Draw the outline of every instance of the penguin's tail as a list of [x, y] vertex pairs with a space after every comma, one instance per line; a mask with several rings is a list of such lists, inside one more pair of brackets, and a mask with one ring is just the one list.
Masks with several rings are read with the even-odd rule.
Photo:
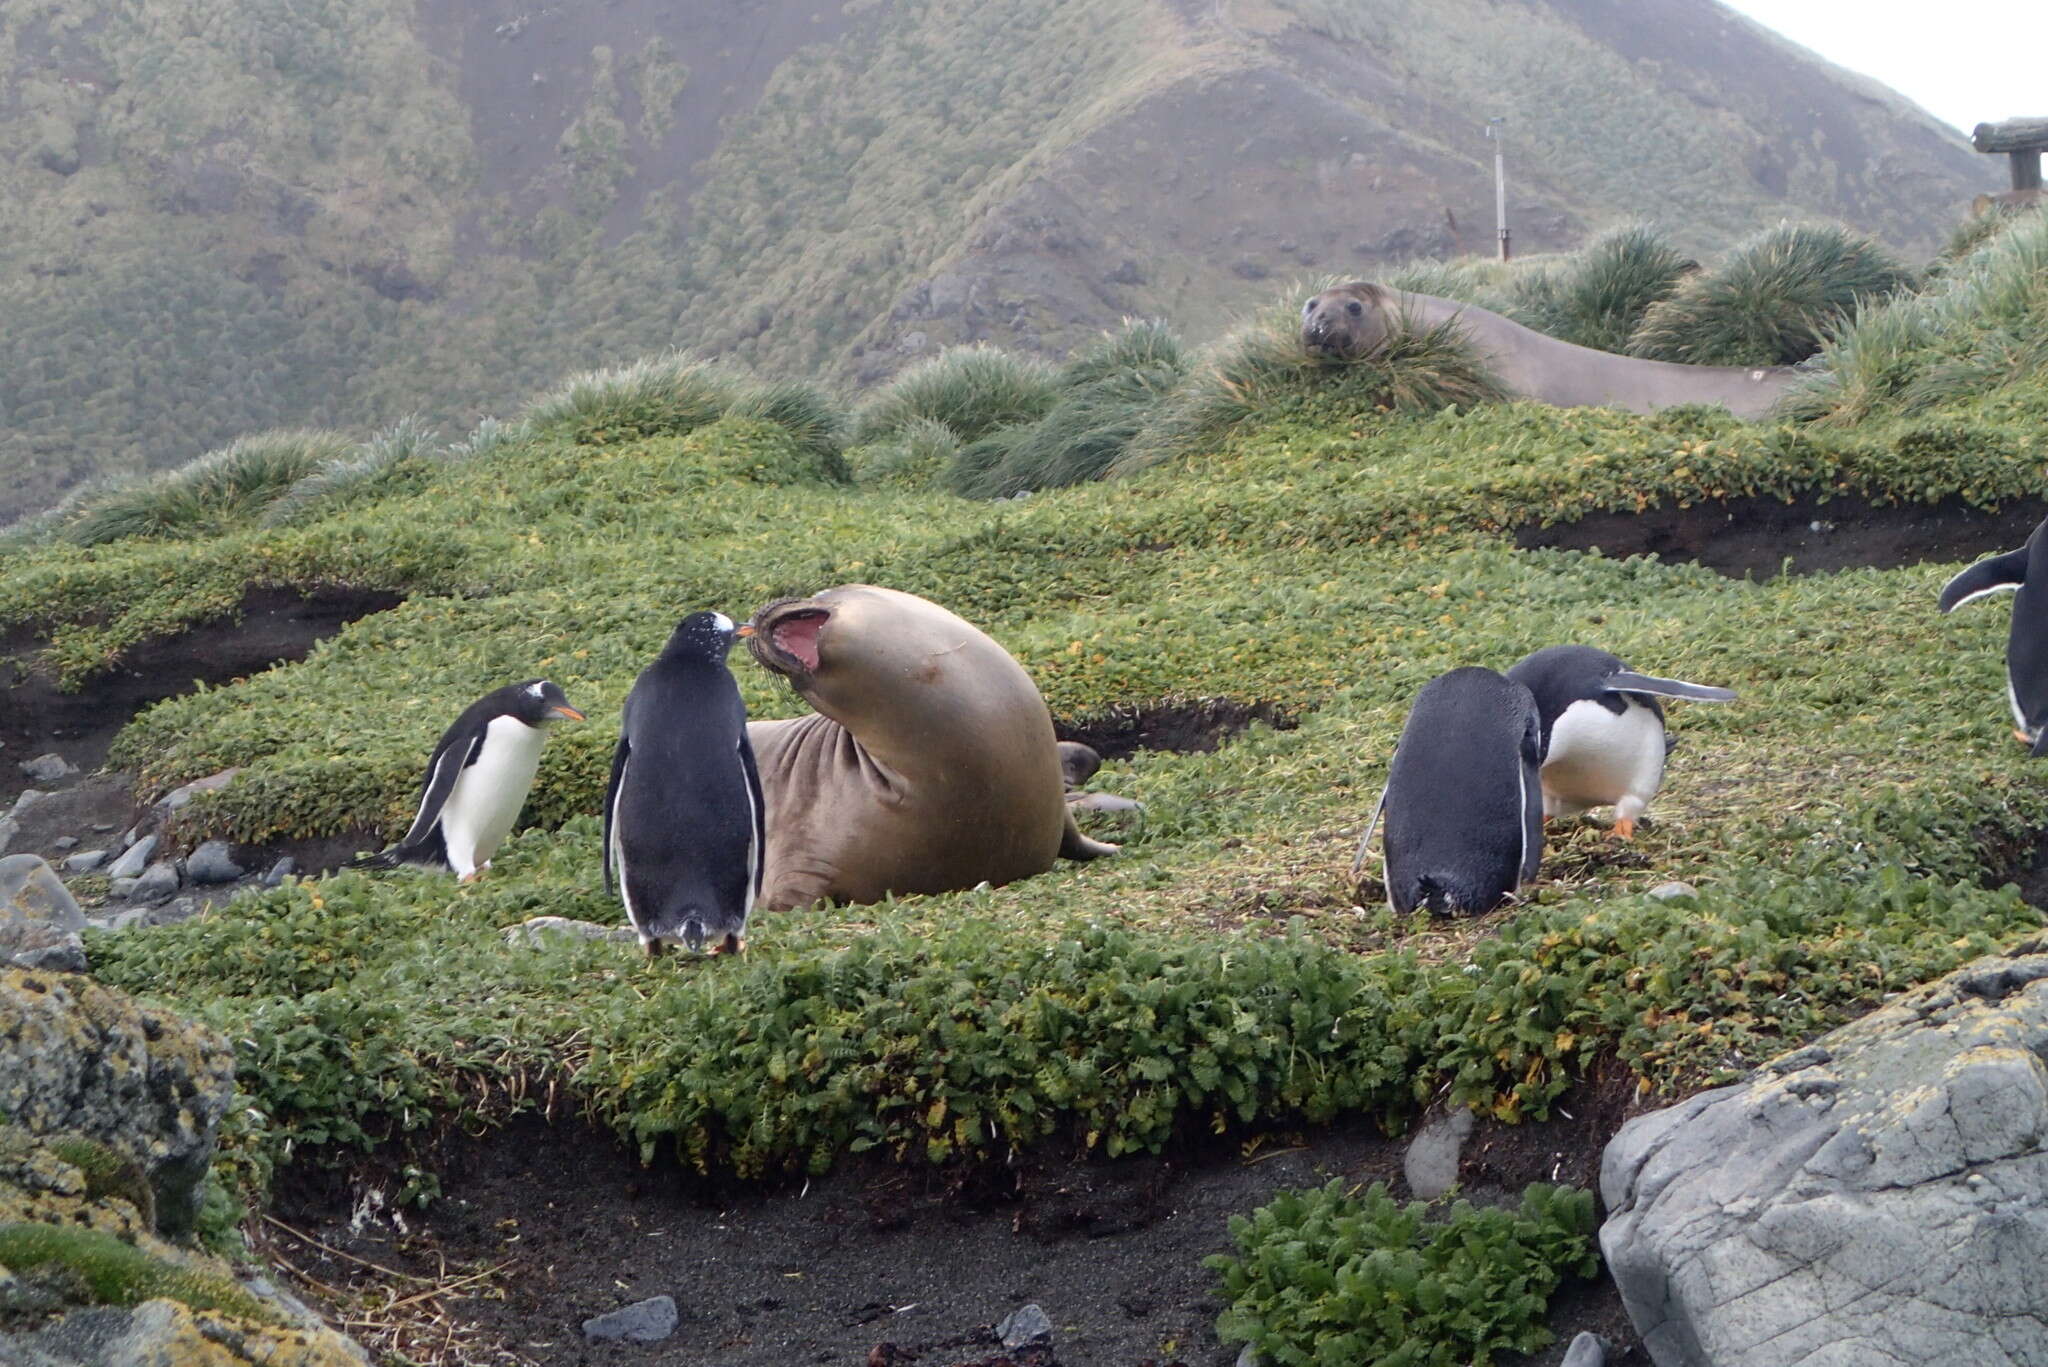
[[697, 915], [690, 915], [683, 922], [681, 928], [681, 936], [692, 953], [702, 953], [706, 937], [704, 922]]
[[398, 867], [404, 860], [397, 846], [379, 852], [360, 854], [344, 863], [343, 867], [349, 869], [388, 869]]

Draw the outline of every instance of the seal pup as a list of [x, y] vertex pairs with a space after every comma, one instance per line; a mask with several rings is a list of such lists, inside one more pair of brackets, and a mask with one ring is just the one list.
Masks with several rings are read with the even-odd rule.
[[1541, 739], [1537, 706], [1526, 687], [1487, 668], [1461, 667], [1434, 678], [1419, 691], [1401, 733], [1378, 806], [1360, 841], [1361, 865], [1375, 826], [1384, 818], [1385, 879], [1389, 906], [1403, 916], [1421, 905], [1438, 914], [1488, 912], [1536, 874], [1542, 856]]
[[[2048, 519], [2043, 519], [2020, 549], [1983, 560], [1956, 574], [1941, 590], [1938, 602], [1943, 613], [1994, 593], [2015, 591], [2006, 654], [2007, 699], [2014, 719], [2016, 739], [2029, 746], [2032, 758], [2048, 754], [2048, 582]], [[2041, 558], [2043, 574], [2029, 577], [2033, 559]]]
[[1562, 407], [1611, 406], [1643, 414], [1685, 403], [1721, 404], [1738, 417], [1753, 419], [1766, 415], [1794, 379], [1793, 368], [1685, 365], [1619, 355], [1553, 338], [1479, 306], [1355, 280], [1318, 293], [1303, 305], [1300, 338], [1310, 352], [1337, 359], [1356, 359], [1372, 354], [1386, 341], [1395, 314], [1417, 331], [1454, 323], [1489, 370], [1511, 394]]
[[1581, 645], [1558, 645], [1537, 650], [1510, 667], [1506, 676], [1525, 685], [1536, 700], [1541, 720], [1544, 758], [1541, 775], [1545, 819], [1574, 817], [1597, 805], [1614, 807], [1613, 836], [1628, 840], [1660, 786], [1669, 745], [1659, 696], [1717, 702], [1733, 701], [1737, 695], [1727, 689], [1638, 674], [1612, 653]]
[[953, 613], [925, 599], [887, 588], [855, 583], [765, 605], [754, 615], [748, 647], [760, 664], [785, 678], [816, 711], [803, 718], [749, 723], [767, 806], [768, 853], [761, 906], [778, 910], [824, 900], [865, 904], [893, 894], [934, 893], [1012, 881], [1045, 871], [1060, 857], [1092, 860], [1118, 848], [1081, 836], [1065, 801], [1062, 767], [1049, 711], [1031, 678], [1001, 645]]
[[607, 893], [616, 886], [647, 958], [657, 958], [666, 942], [680, 940], [694, 952], [743, 952], [747, 917], [760, 892], [765, 848], [765, 806], [739, 689], [726, 663], [731, 646], [743, 630], [719, 612], [701, 611], [684, 617], [655, 661], [639, 675], [627, 698], [610, 774], [604, 812], [604, 879]]
[[407, 834], [386, 850], [351, 861], [349, 867], [393, 867], [402, 863], [446, 865], [466, 884], [479, 876], [514, 825], [535, 776], [547, 728], [558, 720], [584, 721], [584, 714], [571, 706], [560, 688], [550, 681], [537, 679], [509, 685], [491, 692], [468, 706], [442, 734], [429, 760], [421, 785], [421, 801]]

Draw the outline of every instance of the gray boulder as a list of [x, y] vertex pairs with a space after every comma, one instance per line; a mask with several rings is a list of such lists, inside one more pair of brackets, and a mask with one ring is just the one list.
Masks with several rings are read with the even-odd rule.
[[196, 884], [215, 884], [232, 882], [244, 876], [247, 871], [233, 860], [231, 847], [226, 841], [211, 840], [201, 844], [186, 860], [187, 875]]
[[226, 1040], [207, 1028], [138, 1002], [88, 979], [0, 968], [0, 1113], [35, 1135], [74, 1131], [139, 1165], [154, 1193], [158, 1229], [173, 1235], [188, 1230], [197, 1211], [199, 1184], [213, 1155], [219, 1123], [233, 1095], [233, 1054]]
[[86, 925], [83, 914], [55, 871], [37, 855], [23, 854], [0, 857], [0, 966], [11, 965], [54, 972], [85, 972], [87, 965], [80, 933]]
[[89, 874], [99, 870], [107, 859], [107, 852], [99, 849], [74, 852], [62, 862], [62, 871], [75, 875]]
[[218, 790], [228, 785], [242, 770], [236, 766], [190, 782], [168, 793], [154, 804], [154, 813], [158, 818], [183, 809], [198, 795]]
[[1460, 1108], [1429, 1122], [1410, 1143], [1404, 1158], [1404, 1175], [1413, 1197], [1420, 1200], [1433, 1201], [1457, 1184], [1462, 1146], [1474, 1129], [1475, 1121], [1471, 1110]]
[[3, 854], [20, 831], [19, 823], [11, 816], [0, 816], [0, 854]]
[[594, 1341], [619, 1340], [639, 1342], [655, 1342], [668, 1338], [674, 1331], [680, 1318], [673, 1297], [660, 1295], [581, 1322], [586, 1339]]
[[2048, 1124], [2048, 943], [2036, 940], [1973, 964], [1769, 1065], [1749, 1082], [1709, 1092], [1626, 1124], [1604, 1152], [1600, 1188], [1610, 1216], [1600, 1232], [1601, 1247], [1635, 1326], [1659, 1367], [1934, 1367], [1938, 1364], [2007, 1367], [2048, 1362]]
[[168, 901], [175, 896], [180, 886], [180, 880], [176, 866], [169, 861], [160, 861], [149, 866], [128, 890], [126, 899], [141, 906], [156, 906]]
[[158, 844], [158, 836], [150, 835], [135, 841], [105, 870], [110, 879], [139, 877], [147, 865]]
[[52, 751], [18, 764], [18, 769], [33, 781], [41, 783], [55, 783], [79, 772], [78, 767]]
[[1597, 1335], [1590, 1332], [1580, 1332], [1572, 1341], [1559, 1367], [1605, 1367], [1609, 1345]]
[[261, 883], [264, 888], [273, 888], [279, 886], [289, 877], [296, 873], [298, 865], [292, 856], [283, 856], [278, 859], [262, 877]]
[[1009, 1314], [996, 1327], [995, 1332], [1005, 1348], [1014, 1351], [1030, 1345], [1050, 1343], [1053, 1335], [1053, 1326], [1048, 1316], [1038, 1304], [1032, 1303], [1021, 1306]]

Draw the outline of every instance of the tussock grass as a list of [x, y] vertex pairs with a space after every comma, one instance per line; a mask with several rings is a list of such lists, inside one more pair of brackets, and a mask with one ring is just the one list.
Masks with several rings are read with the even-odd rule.
[[842, 401], [819, 386], [800, 380], [757, 381], [741, 390], [726, 409], [724, 416], [769, 422], [785, 429], [816, 463], [824, 477], [843, 484], [852, 478], [844, 456], [851, 422]]
[[1914, 276], [1875, 242], [1833, 225], [1785, 223], [1762, 232], [1733, 247], [1711, 270], [1685, 278], [1669, 296], [1651, 305], [1629, 343], [1630, 354], [1659, 360], [1710, 365], [1791, 365], [1817, 353], [1828, 335], [1863, 304], [1911, 288]]
[[742, 396], [742, 379], [714, 364], [675, 352], [641, 359], [625, 365], [580, 373], [528, 405], [518, 420], [540, 435], [561, 435], [582, 444], [604, 444], [660, 435], [683, 435], [717, 420]]
[[330, 459], [292, 485], [264, 509], [261, 519], [266, 525], [284, 525], [307, 519], [317, 510], [327, 514], [351, 503], [416, 487], [440, 453], [435, 444], [437, 433], [412, 414], [361, 445], [346, 457]]
[[953, 429], [935, 418], [912, 418], [888, 436], [870, 444], [854, 447], [846, 457], [858, 483], [902, 488], [930, 488], [938, 483], [962, 446]]
[[1401, 317], [1390, 318], [1387, 343], [1370, 356], [1336, 361], [1313, 353], [1301, 343], [1298, 311], [1302, 292], [1292, 292], [1202, 352], [1187, 377], [1156, 410], [1108, 471], [1125, 475], [1200, 448], [1239, 425], [1309, 400], [1362, 413], [1379, 411], [1411, 414], [1501, 400], [1505, 393], [1452, 322], [1424, 330]]
[[1151, 418], [1157, 405], [1184, 380], [1191, 361], [1179, 340], [1162, 322], [1130, 321], [1078, 354], [1059, 373], [1060, 392], [1055, 405], [1035, 421], [1002, 427], [961, 450], [948, 473], [948, 483], [956, 492], [973, 497], [1002, 497], [1099, 478], [1123, 453]]
[[352, 443], [339, 433], [310, 430], [286, 430], [245, 437], [173, 471], [118, 488], [84, 503], [63, 527], [63, 536], [78, 545], [95, 546], [131, 538], [192, 537], [218, 533], [252, 520], [290, 488], [330, 463], [347, 459]]
[[1994, 391], [2045, 373], [2048, 353], [2048, 214], [2023, 215], [1946, 269], [1924, 293], [1865, 304], [1824, 345], [1814, 373], [1786, 396], [1779, 409], [1787, 417], [1841, 428], [1887, 414], [1918, 415], [1944, 403]]
[[1699, 265], [1672, 246], [1660, 232], [1646, 224], [1627, 224], [1605, 231], [1577, 252], [1548, 269], [1526, 271], [1515, 278], [1502, 311], [1522, 324], [1574, 344], [1624, 354], [1649, 308], [1670, 296]]
[[1011, 353], [983, 343], [949, 348], [905, 370], [862, 405], [855, 416], [855, 442], [873, 444], [891, 438], [920, 417], [945, 424], [963, 444], [977, 441], [997, 428], [1042, 417], [1058, 399], [1057, 369], [1045, 361]]

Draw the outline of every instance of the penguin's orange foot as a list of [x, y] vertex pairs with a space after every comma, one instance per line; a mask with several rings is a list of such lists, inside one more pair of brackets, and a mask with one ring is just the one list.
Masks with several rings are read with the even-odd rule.
[[2034, 742], [2032, 737], [2028, 736], [2025, 731], [2015, 727], [2013, 733], [2014, 737], [2020, 744], [2031, 747]]
[[1635, 831], [1636, 823], [1632, 818], [1620, 818], [1614, 822], [1610, 833], [1615, 839], [1628, 840], [1632, 839]]
[[709, 950], [710, 955], [718, 955], [724, 953], [729, 953], [737, 955], [744, 953], [745, 946], [743, 938], [736, 935], [729, 935], [721, 942]]
[[481, 877], [483, 870], [480, 868], [473, 870], [466, 874], [461, 875], [458, 881], [462, 884], [470, 884], [475, 882]]

